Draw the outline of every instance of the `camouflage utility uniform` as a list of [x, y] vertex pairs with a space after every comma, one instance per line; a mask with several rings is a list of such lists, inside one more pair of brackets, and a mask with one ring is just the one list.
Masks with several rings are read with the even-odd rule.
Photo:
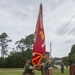
[[49, 59], [45, 61], [43, 67], [43, 75], [49, 75], [49, 70], [52, 70], [53, 69], [52, 64], [50, 59]]
[[32, 68], [31, 64], [25, 64], [24, 69], [25, 69], [24, 74], [25, 75], [34, 75], [32, 69], [30, 68]]

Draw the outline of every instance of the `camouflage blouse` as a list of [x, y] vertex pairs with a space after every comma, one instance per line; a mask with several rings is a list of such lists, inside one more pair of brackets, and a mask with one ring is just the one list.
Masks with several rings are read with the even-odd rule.
[[43, 75], [49, 75], [49, 70], [53, 69], [51, 60], [49, 58], [48, 60], [44, 62], [43, 69]]

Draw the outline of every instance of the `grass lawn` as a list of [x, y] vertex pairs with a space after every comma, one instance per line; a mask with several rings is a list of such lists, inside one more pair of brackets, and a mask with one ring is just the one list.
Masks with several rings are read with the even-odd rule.
[[53, 75], [71, 75], [69, 73], [69, 69], [64, 69], [64, 73], [62, 74], [60, 69], [54, 69], [53, 73], [54, 71]]
[[[22, 75], [23, 71], [23, 68], [0, 68], [0, 75]], [[64, 70], [64, 74], [61, 74], [61, 73], [60, 69], [54, 69], [53, 71], [53, 75], [69, 75], [69, 70], [67, 69]], [[41, 71], [36, 71], [35, 75], [41, 75], [40, 72]]]
[[23, 69], [17, 68], [0, 68], [0, 75], [22, 75]]

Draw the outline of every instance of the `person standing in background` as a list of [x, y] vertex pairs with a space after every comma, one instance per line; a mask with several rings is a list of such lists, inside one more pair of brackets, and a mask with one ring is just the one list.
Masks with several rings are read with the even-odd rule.
[[61, 72], [63, 75], [64, 71], [64, 64], [62, 60], [60, 65], [61, 67]]

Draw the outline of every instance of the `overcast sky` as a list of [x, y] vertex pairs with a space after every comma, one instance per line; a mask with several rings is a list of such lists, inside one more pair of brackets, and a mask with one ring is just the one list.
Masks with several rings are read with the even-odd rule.
[[48, 51], [50, 51], [50, 42], [52, 43], [52, 47], [51, 45], [52, 51], [52, 57], [62, 57], [67, 56], [70, 51], [72, 46], [75, 42], [75, 0], [0, 0], [0, 35], [4, 32], [6, 32], [8, 35], [11, 40], [12, 38], [12, 43], [10, 43], [10, 48], [15, 47], [15, 42], [21, 39], [22, 38], [27, 37], [25, 36], [33, 33], [35, 32], [35, 30], [36, 24], [39, 10], [39, 6], [41, 2], [43, 6], [43, 24], [45, 33], [46, 49]]

